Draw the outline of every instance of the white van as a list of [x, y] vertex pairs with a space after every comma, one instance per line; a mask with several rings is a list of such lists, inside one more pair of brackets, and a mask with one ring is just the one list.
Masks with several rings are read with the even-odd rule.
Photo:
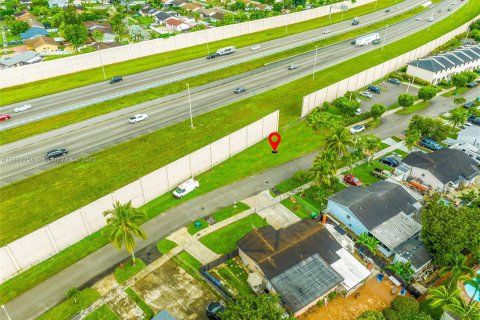
[[218, 50], [217, 49], [217, 54], [220, 55], [225, 55], [233, 53], [236, 51], [236, 47], [232, 46], [228, 47], [222, 48]]
[[196, 179], [191, 178], [177, 187], [173, 192], [174, 197], [179, 198], [181, 198], [192, 191], [198, 188], [199, 187], [199, 183]]

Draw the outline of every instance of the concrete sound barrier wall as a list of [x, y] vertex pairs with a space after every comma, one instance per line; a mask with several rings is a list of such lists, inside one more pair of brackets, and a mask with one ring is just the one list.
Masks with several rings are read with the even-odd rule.
[[59, 76], [102, 66], [126, 61], [133, 59], [180, 49], [243, 35], [305, 21], [327, 15], [339, 12], [342, 5], [352, 8], [367, 4], [376, 0], [358, 0], [354, 3], [346, 1], [309, 10], [252, 21], [193, 32], [179, 34], [173, 37], [165, 39], [156, 39], [79, 55], [72, 56], [34, 64], [0, 70], [0, 88], [4, 88]]
[[331, 101], [338, 97], [343, 95], [348, 91], [355, 91], [373, 82], [382, 78], [388, 74], [400, 68], [409, 62], [427, 56], [431, 51], [452, 39], [456, 36], [467, 31], [469, 26], [474, 20], [473, 20], [456, 29], [422, 46], [397, 57], [345, 79], [303, 97], [301, 117], [305, 117], [316, 107], [320, 106], [326, 101]]
[[278, 110], [257, 121], [179, 159], [142, 177], [135, 181], [23, 237], [5, 246], [0, 249], [0, 283], [38, 263], [43, 261], [105, 226], [106, 222], [102, 212], [112, 208], [113, 202], [118, 201], [125, 203], [131, 200], [134, 207], [139, 207], [174, 188], [186, 180], [210, 169], [214, 166], [268, 137], [271, 132], [278, 131], [279, 112]]

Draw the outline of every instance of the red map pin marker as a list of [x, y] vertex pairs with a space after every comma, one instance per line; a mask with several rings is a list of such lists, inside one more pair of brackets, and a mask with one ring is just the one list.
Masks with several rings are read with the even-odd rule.
[[280, 145], [281, 137], [278, 132], [273, 132], [269, 135], [268, 140], [272, 148], [272, 153], [277, 153], [277, 150], [279, 143]]

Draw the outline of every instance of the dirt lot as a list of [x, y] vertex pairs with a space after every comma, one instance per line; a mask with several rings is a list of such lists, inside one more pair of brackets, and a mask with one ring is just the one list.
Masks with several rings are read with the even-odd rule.
[[205, 312], [205, 308], [210, 301], [216, 300], [209, 287], [195, 279], [170, 260], [145, 278], [135, 284], [134, 289], [145, 302], [156, 312], [165, 309], [178, 319], [207, 319]]

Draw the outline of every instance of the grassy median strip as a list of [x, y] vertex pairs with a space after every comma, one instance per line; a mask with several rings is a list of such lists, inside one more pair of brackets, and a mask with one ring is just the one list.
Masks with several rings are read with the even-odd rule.
[[138, 93], [107, 101], [51, 117], [45, 119], [9, 129], [0, 131], [0, 145], [9, 143], [85, 120], [97, 116], [128, 107], [147, 101], [159, 98], [186, 90], [185, 83], [189, 83], [191, 87], [196, 87], [233, 76], [257, 69], [268, 63], [310, 51], [315, 49], [316, 46], [320, 48], [359, 36], [363, 34], [371, 32], [383, 27], [387, 24], [391, 25], [413, 16], [427, 9], [424, 7], [418, 7], [404, 13], [386, 20], [371, 25], [299, 47], [258, 59], [187, 79], [147, 90]]
[[[46, 95], [64, 91], [100, 82], [105, 81], [103, 75], [101, 67], [87, 70], [54, 78], [48, 79], [2, 89], [0, 89], [0, 106], [6, 105]], [[207, 56], [207, 48], [206, 44], [168, 52], [109, 65], [105, 65], [105, 72], [108, 78], [118, 75], [127, 75], [141, 72], [190, 60]], [[210, 52], [213, 52], [220, 48], [234, 44], [237, 47], [243, 47], [279, 38], [285, 37], [285, 27], [281, 27], [237, 37], [209, 43]], [[288, 26], [288, 35], [295, 34], [337, 23], [341, 21], [341, 13], [336, 13], [331, 15], [331, 21], [326, 17], [322, 17], [294, 24]], [[354, 17], [367, 14], [375, 11], [375, 3], [370, 3], [348, 11], [343, 14], [343, 21], [350, 19]], [[376, 6], [378, 10], [401, 2], [397, 0], [383, 0]]]
[[[196, 129], [190, 130], [188, 121], [130, 141], [95, 155], [97, 163], [71, 163], [0, 189], [2, 212], [0, 226], [3, 245], [90, 202], [116, 189], [161, 166], [240, 128], [277, 109], [281, 111], [280, 131], [282, 135], [282, 146], [273, 158], [269, 144], [262, 142], [231, 158], [198, 177], [202, 187], [182, 199], [173, 199], [169, 193], [152, 201], [141, 208], [151, 218], [178, 204], [244, 178], [281, 164], [320, 148], [324, 137], [316, 134], [298, 119], [303, 96], [415, 48], [452, 30], [480, 14], [480, 7], [471, 7], [458, 10], [455, 19], [448, 19], [432, 25], [428, 34], [422, 31], [385, 47], [383, 52], [378, 49], [324, 70], [315, 81], [310, 76], [195, 118]], [[5, 303], [108, 243], [105, 236], [99, 231], [48, 259], [0, 285], [1, 303]], [[38, 225], [30, 226], [31, 221]], [[174, 139], [176, 144], [169, 143]]]

